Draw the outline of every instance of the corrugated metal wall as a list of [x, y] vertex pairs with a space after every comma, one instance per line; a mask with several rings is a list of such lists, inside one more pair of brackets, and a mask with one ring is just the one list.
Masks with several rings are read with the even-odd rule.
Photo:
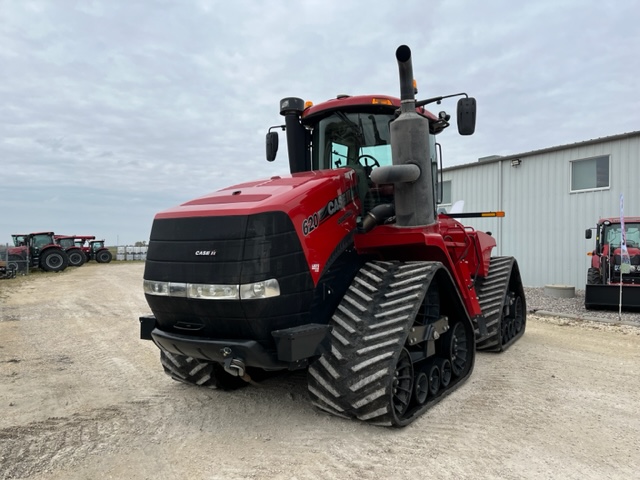
[[[463, 223], [480, 230], [491, 231], [499, 243], [495, 255], [509, 255], [517, 258], [525, 286], [543, 286], [549, 284], [573, 285], [578, 289], [584, 289], [589, 259], [586, 254], [593, 249], [594, 240], [585, 240], [584, 235], [586, 229], [595, 225], [598, 217], [619, 216], [619, 195], [624, 194], [625, 216], [640, 216], [640, 135], [631, 137], [548, 151], [541, 153], [522, 154], [518, 167], [511, 166], [512, 156], [500, 161], [473, 164], [445, 169], [442, 179], [451, 181], [452, 201], [465, 200], [464, 211], [504, 210], [506, 217], [501, 219], [463, 219]], [[610, 155], [610, 188], [606, 190], [570, 193], [571, 161], [589, 158], [602, 155]]]

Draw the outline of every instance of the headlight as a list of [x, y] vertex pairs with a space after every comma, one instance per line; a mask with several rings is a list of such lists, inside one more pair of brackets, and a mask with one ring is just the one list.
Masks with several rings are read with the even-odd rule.
[[205, 284], [188, 284], [188, 298], [211, 299], [223, 299], [227, 300], [232, 299], [239, 299], [238, 285], [227, 285]]
[[169, 296], [184, 297], [186, 296], [187, 284], [185, 283], [161, 282], [160, 281], [144, 280], [144, 292], [148, 294], [162, 296]]
[[253, 299], [273, 297], [280, 295], [279, 283], [274, 278], [260, 282], [245, 284], [240, 286], [240, 298], [245, 299]]
[[164, 296], [185, 297], [199, 299], [222, 300], [255, 299], [274, 297], [280, 295], [279, 282], [275, 279], [271, 279], [253, 283], [238, 285], [210, 284], [199, 284], [153, 281], [154, 280], [144, 280], [144, 293], [152, 295]]
[[148, 280], [144, 280], [144, 292], [147, 294], [162, 296], [169, 296], [169, 282], [161, 282]]

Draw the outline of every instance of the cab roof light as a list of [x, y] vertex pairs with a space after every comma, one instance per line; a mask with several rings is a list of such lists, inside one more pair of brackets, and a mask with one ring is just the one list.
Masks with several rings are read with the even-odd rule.
[[380, 98], [372, 98], [371, 104], [387, 105], [393, 105], [392, 101], [390, 99]]
[[313, 102], [309, 100], [307, 100], [304, 104], [304, 109], [305, 109], [309, 108], [313, 106]]

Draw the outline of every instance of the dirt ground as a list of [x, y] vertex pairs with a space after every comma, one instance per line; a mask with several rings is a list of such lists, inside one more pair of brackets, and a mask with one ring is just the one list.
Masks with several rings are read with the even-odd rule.
[[280, 376], [232, 393], [192, 387], [170, 380], [161, 370], [158, 350], [151, 342], [139, 340], [138, 315], [149, 313], [142, 291], [142, 263], [115, 263], [106, 265], [90, 264], [58, 274], [41, 274], [0, 283], [0, 478], [75, 479], [379, 479], [432, 478], [569, 479], [638, 478], [640, 463], [640, 328], [585, 323], [529, 316], [526, 335], [504, 354], [478, 354], [473, 375], [463, 386], [405, 429], [388, 429], [335, 418], [314, 410], [307, 398], [305, 374], [299, 373]]

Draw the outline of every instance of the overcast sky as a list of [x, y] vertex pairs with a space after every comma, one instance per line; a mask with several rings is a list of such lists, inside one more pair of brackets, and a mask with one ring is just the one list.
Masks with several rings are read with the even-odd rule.
[[[93, 234], [122, 245], [148, 239], [153, 216], [157, 212], [235, 183], [287, 173], [286, 148], [273, 164], [265, 161], [264, 137], [269, 127], [283, 122], [277, 111], [280, 98], [293, 95], [318, 103], [341, 93], [400, 95], [395, 50], [401, 43], [411, 46], [420, 99], [464, 91], [478, 99], [478, 122], [474, 137], [459, 137], [455, 125], [440, 135], [445, 167], [474, 161], [488, 155], [507, 155], [640, 129], [638, 91], [640, 71], [639, 1], [546, 0], [519, 3], [508, 0], [461, 1], [237, 0], [83, 0], [0, 0], [0, 242], [11, 242], [10, 234], [46, 230], [67, 234]], [[455, 113], [455, 100], [434, 107]]]

